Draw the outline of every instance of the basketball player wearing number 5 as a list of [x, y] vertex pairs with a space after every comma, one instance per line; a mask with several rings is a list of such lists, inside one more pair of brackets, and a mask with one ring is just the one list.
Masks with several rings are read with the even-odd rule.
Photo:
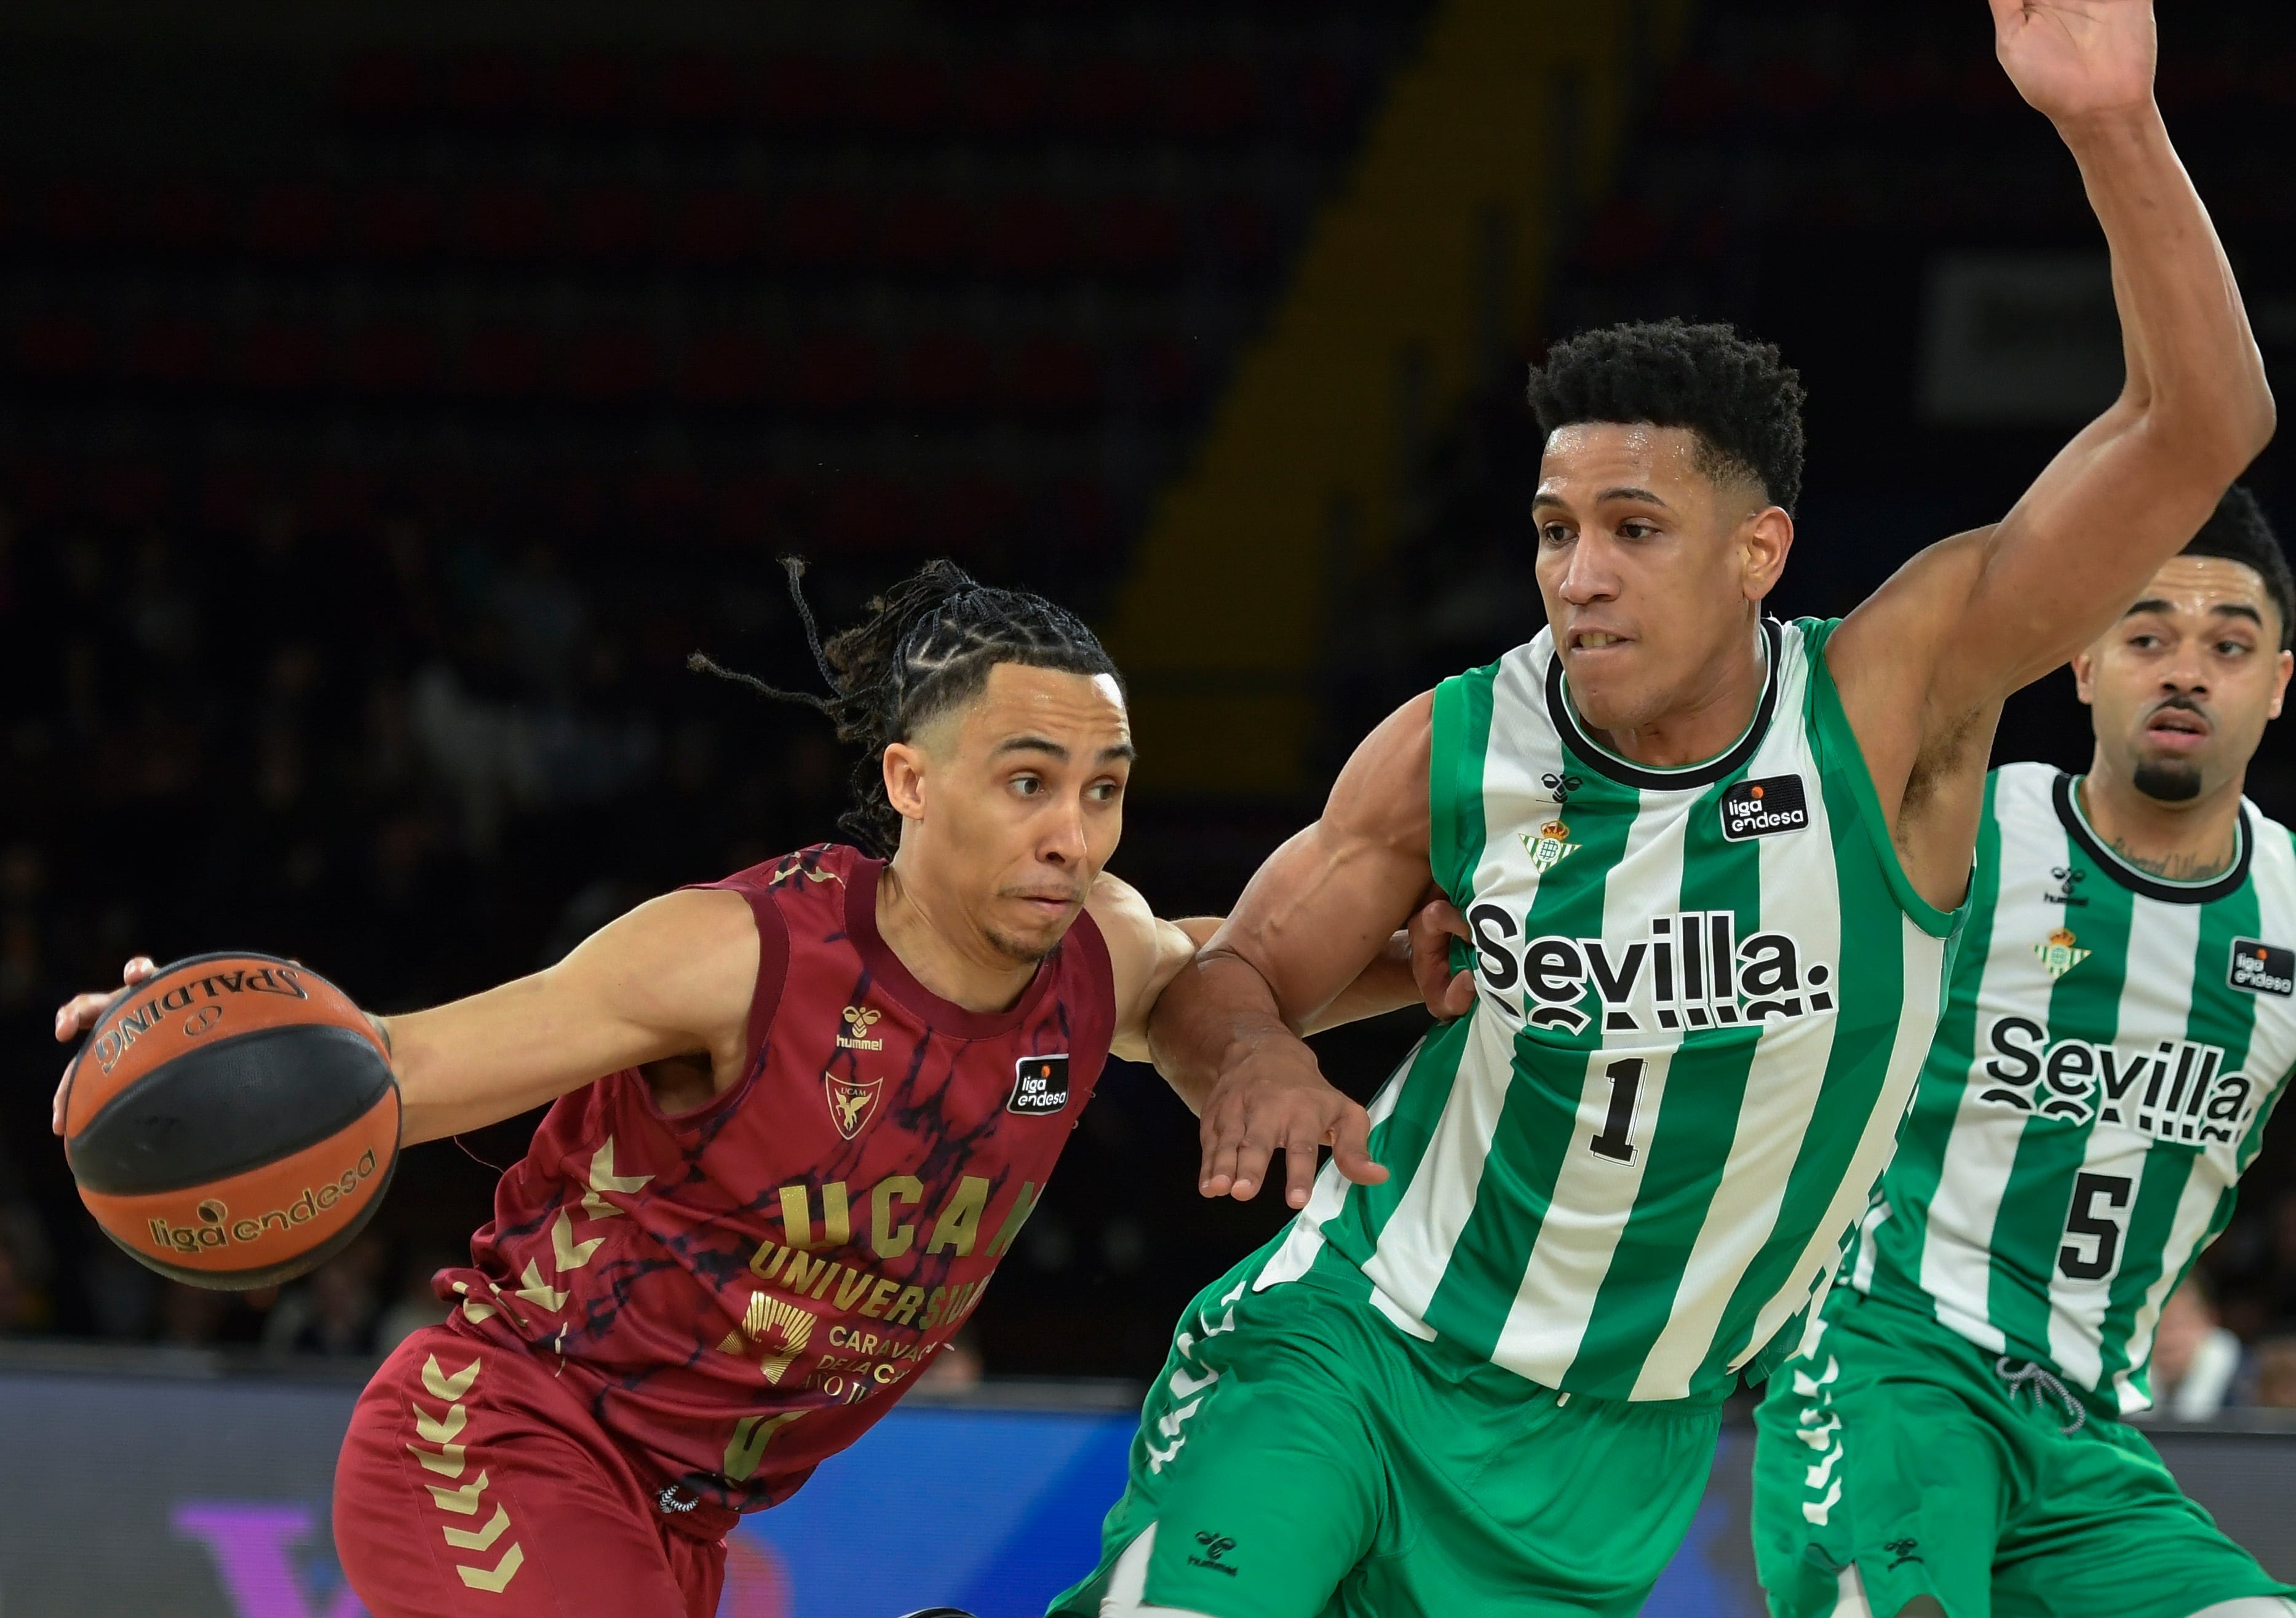
[[[1759, 609], [1787, 563], [1801, 467], [1800, 388], [1775, 353], [1718, 327], [1624, 326], [1559, 343], [1530, 383], [1546, 446], [1532, 513], [1547, 628], [1533, 641], [1404, 706], [1357, 748], [1318, 821], [1278, 851], [1153, 1012], [1151, 1038], [1168, 1075], [1202, 1104], [1205, 1193], [1250, 1196], [1273, 1173], [1301, 1211], [1283, 1236], [1206, 1290], [1187, 1311], [1144, 1410], [1127, 1491], [1106, 1520], [1102, 1565], [1053, 1608], [1077, 1618], [1621, 1614], [1636, 1611], [1684, 1535], [1709, 1472], [1724, 1393], [1791, 1353], [1889, 1156], [1934, 1030], [1981, 810], [1988, 744], [2003, 699], [2096, 638], [2194, 532], [2271, 434], [2275, 411], [2232, 274], [2152, 100], [2155, 25], [2148, 0], [1992, 0], [2000, 61], [2072, 150], [2112, 249], [2128, 376], [2118, 402], [2073, 439], [1999, 523], [1930, 547], [1841, 623], [1766, 621]], [[1434, 884], [1467, 919], [1473, 944], [1456, 1020], [1423, 1044], [1365, 1112], [1331, 1089], [1287, 1023], [1351, 980]], [[1313, 1147], [1328, 1135], [1341, 1145], [1318, 1180]]]
[[[827, 649], [840, 734], [867, 749], [847, 829], [891, 858], [826, 844], [639, 906], [544, 972], [441, 1009], [384, 1019], [410, 1142], [451, 1134], [551, 1103], [527, 1156], [505, 1174], [470, 1264], [436, 1278], [449, 1321], [411, 1336], [378, 1372], [357, 1410], [336, 1474], [335, 1545], [352, 1586], [375, 1617], [614, 1618], [715, 1613], [735, 1516], [779, 1503], [875, 1422], [968, 1316], [1028, 1218], [1111, 1052], [1144, 1058], [1147, 1008], [1213, 924], [1163, 922], [1103, 867], [1117, 844], [1133, 750], [1115, 667], [1081, 622], [1036, 596], [980, 587], [944, 562], [898, 586]], [[1399, 949], [1313, 1019], [1326, 1024], [1419, 1001]], [[59, 1039], [85, 1031], [107, 999], [89, 994], [59, 1012]]]

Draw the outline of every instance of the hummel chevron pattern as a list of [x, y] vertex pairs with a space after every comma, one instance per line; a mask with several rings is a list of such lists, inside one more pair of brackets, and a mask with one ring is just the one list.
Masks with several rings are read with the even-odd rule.
[[[460, 1477], [466, 1466], [467, 1446], [453, 1442], [463, 1434], [470, 1418], [463, 1399], [474, 1386], [481, 1369], [482, 1357], [449, 1374], [434, 1355], [427, 1356], [420, 1375], [423, 1388], [432, 1398], [447, 1401], [445, 1414], [436, 1417], [414, 1400], [409, 1402], [418, 1442], [405, 1446], [426, 1469], [450, 1478]], [[455, 1564], [458, 1574], [466, 1587], [495, 1593], [504, 1591], [523, 1565], [522, 1545], [513, 1540], [491, 1567], [480, 1564]], [[487, 1554], [512, 1526], [508, 1510], [499, 1501], [485, 1524], [472, 1530], [442, 1524], [441, 1533], [450, 1550]], [[476, 1518], [489, 1481], [483, 1468], [472, 1480], [457, 1487], [425, 1484], [439, 1509], [457, 1516]], [[580, 1262], [587, 1262], [592, 1243], [581, 1249]], [[422, 1444], [438, 1444], [436, 1451]]]
[[523, 1557], [521, 1546], [514, 1542], [493, 1569], [457, 1564], [457, 1571], [466, 1586], [500, 1594], [522, 1565]]
[[603, 1194], [609, 1191], [624, 1195], [635, 1194], [651, 1181], [652, 1175], [618, 1176], [614, 1171], [614, 1142], [611, 1134], [593, 1156], [587, 1190], [582, 1203], [583, 1209], [594, 1218], [622, 1217], [623, 1211], [604, 1201]]

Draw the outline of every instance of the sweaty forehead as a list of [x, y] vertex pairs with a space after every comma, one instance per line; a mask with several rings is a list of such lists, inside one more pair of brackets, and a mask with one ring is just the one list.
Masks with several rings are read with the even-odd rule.
[[2156, 571], [2140, 599], [2166, 601], [2176, 610], [2205, 614], [2222, 604], [2245, 605], [2276, 622], [2276, 612], [2260, 575], [2245, 563], [2221, 557], [2179, 555], [2170, 559]]
[[1568, 501], [1592, 497], [1604, 488], [1641, 486], [1660, 494], [1700, 475], [1695, 465], [1699, 439], [1689, 429], [1639, 423], [1587, 422], [1559, 427], [1547, 437], [1541, 462], [1540, 494]]

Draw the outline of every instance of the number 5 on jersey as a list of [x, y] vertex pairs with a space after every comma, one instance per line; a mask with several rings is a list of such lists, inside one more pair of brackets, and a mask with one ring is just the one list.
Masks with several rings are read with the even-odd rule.
[[2058, 1271], [2069, 1279], [2097, 1280], [2112, 1274], [2134, 1185], [2131, 1178], [2083, 1172], [2077, 1176], [2071, 1207], [2065, 1228], [2067, 1240], [2058, 1254]]

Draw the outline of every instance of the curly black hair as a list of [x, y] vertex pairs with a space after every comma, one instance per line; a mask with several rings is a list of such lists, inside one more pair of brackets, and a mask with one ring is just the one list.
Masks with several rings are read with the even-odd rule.
[[1673, 317], [1662, 322], [1628, 323], [1583, 332], [1554, 345], [1544, 362], [1530, 370], [1526, 395], [1544, 436], [1561, 427], [1583, 422], [1640, 423], [1690, 429], [1701, 440], [1700, 469], [1718, 478], [1736, 477], [1757, 482], [1767, 500], [1792, 513], [1801, 492], [1805, 445], [1801, 412], [1806, 396], [1799, 377], [1775, 346], [1749, 340], [1726, 323], [1691, 324]]
[[2296, 584], [2284, 550], [2254, 494], [2243, 485], [2235, 483], [2228, 488], [2213, 512], [2182, 553], [2186, 555], [2219, 558], [2244, 564], [2258, 573], [2278, 614], [2282, 650], [2296, 649]]
[[980, 584], [951, 560], [936, 559], [868, 602], [864, 620], [821, 642], [800, 584], [807, 564], [793, 557], [782, 560], [808, 644], [832, 695], [827, 698], [781, 690], [747, 674], [724, 668], [698, 650], [689, 656], [688, 667], [741, 682], [771, 698], [810, 705], [833, 720], [839, 739], [865, 749], [849, 779], [854, 805], [840, 818], [839, 829], [865, 853], [889, 858], [898, 845], [900, 817], [884, 793], [882, 758], [888, 745], [909, 740], [928, 722], [983, 691], [993, 667], [1003, 663], [1113, 678], [1123, 690], [1122, 676], [1091, 630], [1073, 614], [1037, 594]]

